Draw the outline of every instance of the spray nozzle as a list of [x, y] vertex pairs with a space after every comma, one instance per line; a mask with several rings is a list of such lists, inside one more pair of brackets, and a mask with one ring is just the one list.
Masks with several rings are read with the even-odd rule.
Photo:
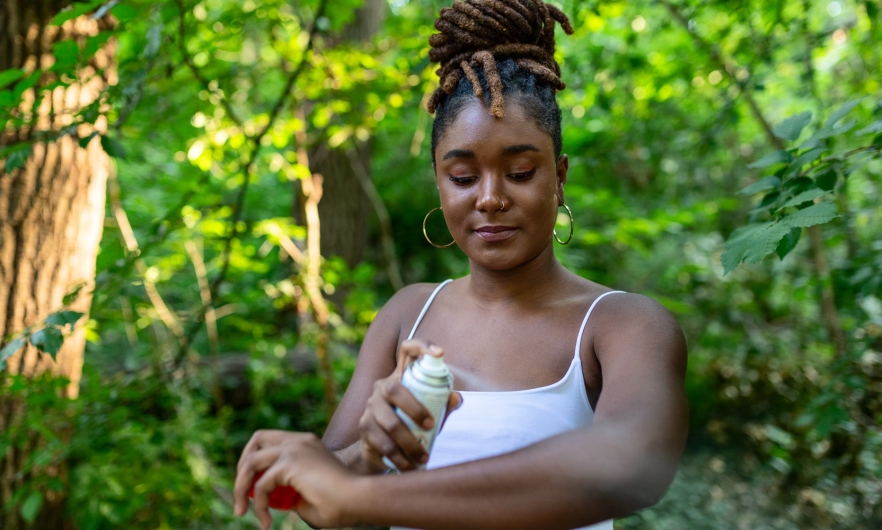
[[437, 356], [430, 354], [425, 354], [415, 364], [415, 368], [431, 377], [444, 378], [448, 377], [450, 373], [448, 368], [442, 356]]

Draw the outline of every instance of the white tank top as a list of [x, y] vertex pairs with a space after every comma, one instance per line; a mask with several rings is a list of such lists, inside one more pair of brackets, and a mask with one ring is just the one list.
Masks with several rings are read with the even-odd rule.
[[[439, 468], [509, 453], [562, 433], [591, 425], [594, 415], [587, 396], [580, 355], [582, 335], [590, 315], [597, 303], [607, 295], [623, 291], [611, 291], [601, 295], [592, 303], [583, 320], [577, 338], [574, 357], [567, 372], [561, 380], [550, 385], [526, 390], [492, 392], [476, 391], [460, 391], [463, 397], [462, 406], [450, 414], [434, 443], [426, 469]], [[430, 296], [418, 317], [408, 338], [412, 339], [420, 323], [437, 294], [451, 279], [439, 285]], [[579, 530], [613, 530], [613, 520], [608, 520]], [[408, 530], [394, 526], [391, 530]]]

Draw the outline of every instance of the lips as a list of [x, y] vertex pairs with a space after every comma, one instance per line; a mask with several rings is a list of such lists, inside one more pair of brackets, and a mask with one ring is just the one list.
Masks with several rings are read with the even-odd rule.
[[518, 229], [517, 227], [494, 225], [490, 225], [486, 226], [481, 226], [475, 230], [476, 234], [484, 240], [488, 242], [500, 242], [506, 240], [512, 236]]

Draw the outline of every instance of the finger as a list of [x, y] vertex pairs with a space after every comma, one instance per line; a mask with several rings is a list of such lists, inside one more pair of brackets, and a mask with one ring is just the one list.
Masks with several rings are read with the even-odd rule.
[[402, 343], [399, 349], [397, 359], [397, 364], [395, 372], [399, 378], [403, 373], [404, 369], [412, 362], [416, 360], [421, 356], [430, 352], [430, 345], [424, 341], [417, 339], [411, 339]]
[[376, 410], [375, 420], [379, 426], [385, 431], [398, 447], [401, 450], [411, 459], [416, 462], [423, 462], [423, 456], [428, 457], [425, 449], [419, 442], [415, 436], [396, 413], [389, 406]]
[[274, 465], [265, 471], [264, 475], [255, 483], [254, 490], [253, 509], [256, 516], [265, 530], [269, 530], [272, 525], [272, 516], [269, 509], [269, 494], [279, 485], [283, 485], [278, 481], [281, 466]]
[[458, 409], [463, 403], [463, 399], [462, 395], [458, 392], [452, 391], [448, 397], [447, 410], [448, 414], [454, 410]]
[[443, 429], [448, 417], [449, 417], [450, 413], [457, 409], [462, 405], [463, 401], [463, 397], [459, 392], [451, 391], [446, 408], [439, 432]]
[[257, 473], [270, 467], [277, 459], [281, 451], [280, 447], [274, 446], [250, 452], [248, 456], [243, 459], [243, 463], [237, 471], [233, 492], [234, 496], [234, 511], [236, 515], [241, 516], [247, 512], [248, 504], [248, 492], [254, 482], [254, 478]]
[[246, 456], [252, 452], [266, 447], [280, 444], [288, 437], [294, 433], [281, 430], [258, 430], [251, 437], [243, 450], [237, 465], [238, 470]]
[[386, 457], [394, 463], [397, 469], [402, 471], [416, 468], [413, 464], [388, 435], [388, 434], [377, 426], [363, 433], [363, 438], [366, 444], [371, 450], [380, 455]]
[[398, 381], [390, 380], [386, 380], [380, 385], [379, 390], [381, 396], [385, 402], [399, 409], [412, 419], [416, 424], [421, 426], [425, 429], [431, 429], [434, 423], [434, 419], [426, 407], [414, 397], [412, 393]]

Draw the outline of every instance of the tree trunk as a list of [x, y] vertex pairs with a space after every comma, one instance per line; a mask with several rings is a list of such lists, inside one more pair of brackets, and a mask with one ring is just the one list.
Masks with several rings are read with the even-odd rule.
[[[37, 90], [54, 80], [54, 73], [44, 73], [36, 88], [25, 92], [19, 112], [36, 116], [27, 126], [0, 131], [0, 147], [22, 142], [34, 145], [25, 166], [8, 173], [0, 172], [0, 346], [4, 338], [37, 323], [63, 306], [63, 296], [82, 287], [69, 308], [88, 314], [97, 254], [103, 226], [106, 178], [110, 169], [109, 160], [96, 138], [85, 149], [80, 147], [76, 137], [66, 134], [56, 140], [57, 132], [71, 124], [77, 111], [96, 100], [114, 74], [112, 44], [105, 46], [77, 73], [78, 81], [67, 88], [57, 86], [40, 101]], [[28, 75], [38, 69], [47, 70], [54, 62], [51, 52], [53, 43], [67, 39], [83, 40], [109, 27], [108, 19], [91, 20], [85, 15], [56, 27], [47, 24], [70, 1], [34, 0], [6, 0], [0, 4], [0, 69], [23, 68]], [[86, 335], [81, 324], [66, 338], [55, 360], [28, 345], [8, 360], [8, 373], [32, 377], [48, 372], [69, 380], [65, 394], [72, 399], [78, 394]], [[63, 463], [21, 473], [25, 460], [43, 442], [32, 431], [23, 447], [10, 447], [0, 457], [0, 506], [6, 505], [13, 493], [37, 473], [64, 476]], [[24, 402], [11, 398], [0, 386], [0, 434], [23, 430]], [[62, 528], [64, 493], [45, 492], [43, 507], [31, 527], [43, 529]], [[16, 509], [0, 511], [0, 529], [13, 530], [29, 527]], [[92, 126], [80, 125], [79, 135], [89, 135]], [[101, 117], [95, 127], [102, 131], [106, 124]]]
[[[323, 195], [319, 207], [321, 222], [321, 235], [322, 253], [324, 257], [341, 256], [351, 268], [356, 265], [364, 258], [364, 249], [368, 241], [368, 226], [371, 213], [371, 202], [365, 194], [344, 148], [332, 149], [323, 146], [309, 156], [313, 166], [309, 169], [323, 176]], [[355, 43], [368, 41], [378, 32], [386, 13], [385, 0], [365, 0], [364, 4], [356, 13], [353, 22], [346, 26], [329, 42], [332, 46], [345, 42]], [[365, 167], [370, 168], [371, 144], [365, 143], [355, 151]], [[298, 198], [297, 210], [302, 209], [303, 201]], [[302, 220], [302, 212], [297, 211], [295, 217]]]

